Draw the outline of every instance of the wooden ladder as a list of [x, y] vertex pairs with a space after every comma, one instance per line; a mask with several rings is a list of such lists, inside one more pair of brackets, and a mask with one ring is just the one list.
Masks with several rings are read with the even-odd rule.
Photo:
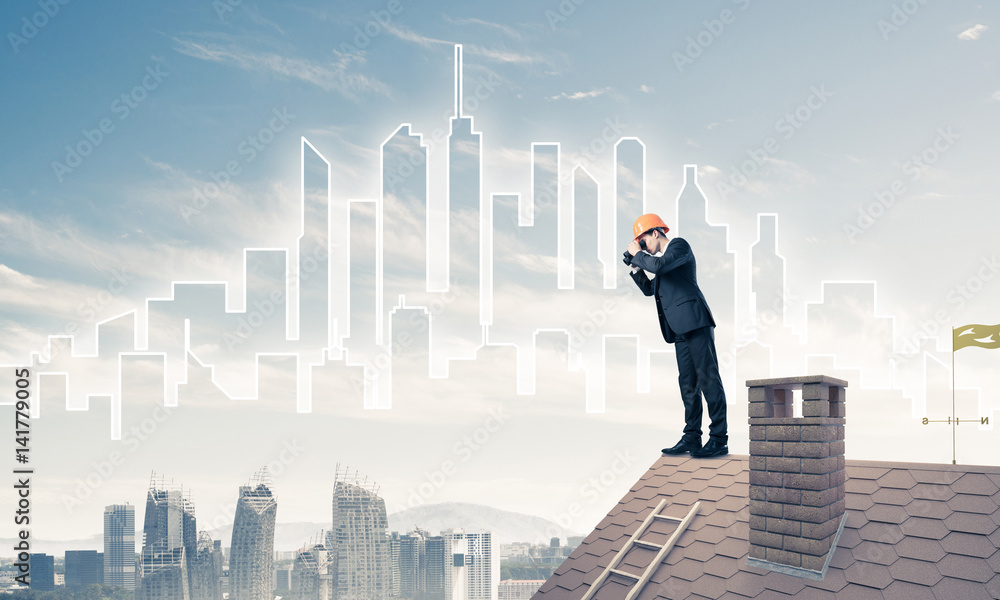
[[[590, 600], [611, 574], [616, 575], [636, 581], [624, 600], [634, 600], [651, 578], [658, 567], [683, 533], [699, 510], [700, 502], [695, 503], [684, 518], [678, 518], [659, 514], [668, 500], [662, 499], [657, 506], [645, 519], [624, 545], [608, 566], [594, 582], [581, 600]], [[619, 564], [628, 553], [635, 546], [659, 551], [641, 576], [618, 569]], [[643, 541], [639, 539], [648, 529], [651, 524], [658, 519], [680, 523], [664, 545]]]

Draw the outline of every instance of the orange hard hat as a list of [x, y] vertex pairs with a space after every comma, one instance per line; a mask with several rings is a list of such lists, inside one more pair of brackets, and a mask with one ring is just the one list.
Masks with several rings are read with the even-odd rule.
[[668, 227], [658, 215], [652, 213], [648, 213], [637, 218], [634, 224], [634, 235], [636, 240], [642, 235], [648, 231], [655, 228], [660, 227], [664, 229], [664, 232], [669, 231]]

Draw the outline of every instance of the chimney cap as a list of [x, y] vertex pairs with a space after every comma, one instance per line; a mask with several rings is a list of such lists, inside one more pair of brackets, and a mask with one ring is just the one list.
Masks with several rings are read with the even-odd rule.
[[805, 376], [799, 376], [780, 378], [767, 379], [747, 380], [745, 386], [750, 387], [800, 386], [798, 385], [823, 383], [836, 386], [847, 387], [849, 382], [825, 375], [807, 375]]

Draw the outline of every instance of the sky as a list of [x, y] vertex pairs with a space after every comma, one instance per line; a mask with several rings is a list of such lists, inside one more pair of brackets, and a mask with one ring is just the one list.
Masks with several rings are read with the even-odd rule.
[[[994, 425], [976, 425], [999, 410], [997, 354], [978, 347], [951, 353], [950, 327], [999, 323], [998, 176], [993, 164], [1000, 117], [996, 7], [986, 3], [907, 0], [827, 4], [741, 0], [688, 3], [587, 1], [479, 3], [391, 1], [269, 4], [233, 0], [100, 5], [40, 1], [1, 7], [4, 136], [0, 176], [0, 329], [0, 387], [13, 390], [15, 365], [32, 364], [34, 373], [71, 371], [69, 401], [57, 378], [37, 377], [31, 431], [33, 536], [52, 540], [100, 533], [103, 506], [126, 502], [142, 506], [152, 471], [189, 489], [201, 523], [224, 525], [241, 486], [264, 464], [271, 464], [281, 521], [328, 522], [336, 465], [358, 469], [377, 483], [390, 511], [426, 503], [473, 502], [547, 518], [572, 531], [587, 534], [682, 429], [672, 349], [660, 339], [654, 306], [635, 290], [618, 258], [638, 211], [658, 213], [694, 246], [724, 358], [732, 453], [747, 453], [744, 379], [822, 372], [848, 380], [848, 458], [951, 462], [950, 427], [919, 422], [950, 416], [953, 376], [959, 413], [958, 462], [998, 464]], [[328, 162], [331, 200], [352, 216], [331, 228], [330, 269], [350, 269], [349, 279], [331, 285], [352, 312], [330, 344], [327, 364], [313, 372], [311, 405], [303, 405], [290, 358], [255, 355], [290, 351], [280, 318], [229, 345], [245, 309], [244, 248], [297, 248], [304, 206], [313, 207]], [[366, 397], [356, 365], [379, 357], [372, 311], [378, 256], [384, 258], [386, 324], [398, 290], [408, 289], [406, 307], [424, 307], [438, 336], [429, 353], [412, 344], [394, 358], [391, 393]], [[482, 181], [474, 202], [490, 205], [496, 230], [477, 236], [478, 213], [456, 209], [444, 228], [457, 44], [462, 46], [463, 121], [481, 138]], [[148, 333], [149, 347], [184, 348], [184, 318], [192, 320], [184, 383], [171, 403], [157, 357], [127, 356], [119, 389], [116, 352], [136, 351], [129, 323]], [[750, 303], [755, 284], [783, 273], [784, 301], [776, 326], [761, 326]], [[218, 282], [157, 313], [146, 300], [172, 297], [174, 282]], [[379, 168], [414, 151], [427, 155], [394, 184]], [[474, 171], [452, 168], [452, 207], [475, 185]], [[35, 356], [66, 334], [74, 349], [50, 364]], [[260, 264], [262, 286], [281, 280], [281, 264]], [[768, 263], [760, 224], [773, 223], [777, 240]], [[97, 351], [97, 322], [111, 322], [100, 359], [81, 360]], [[538, 193], [538, 182], [558, 180], [558, 203]], [[427, 322], [410, 318], [408, 331], [419, 341]], [[450, 151], [459, 158], [477, 155], [467, 141]], [[488, 295], [476, 292], [483, 273], [493, 273]], [[579, 241], [571, 237], [574, 189]], [[380, 205], [390, 226], [377, 235]]]

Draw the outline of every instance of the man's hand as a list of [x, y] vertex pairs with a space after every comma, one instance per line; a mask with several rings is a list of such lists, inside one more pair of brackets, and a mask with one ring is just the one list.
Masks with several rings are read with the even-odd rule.
[[637, 240], [633, 240], [627, 247], [627, 251], [634, 256], [641, 250], [641, 248]]

